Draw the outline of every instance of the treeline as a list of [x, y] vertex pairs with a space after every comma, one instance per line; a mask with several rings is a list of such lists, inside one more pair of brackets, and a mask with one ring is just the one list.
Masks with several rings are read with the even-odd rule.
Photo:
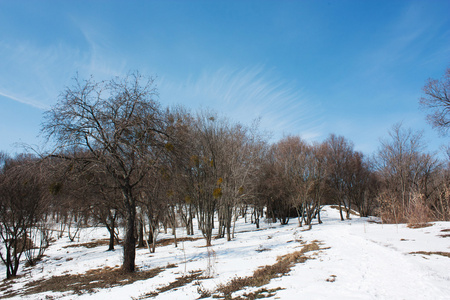
[[339, 208], [341, 219], [349, 219], [352, 208], [362, 216], [378, 215], [386, 222], [405, 222], [418, 223], [433, 220], [450, 220], [449, 164], [425, 152], [421, 135], [398, 125], [394, 126], [374, 157], [367, 157], [355, 150], [351, 141], [333, 134], [321, 143], [309, 143], [296, 136], [288, 136], [271, 145], [255, 124], [249, 127], [232, 122], [209, 111], [192, 113], [181, 107], [162, 108], [158, 102], [153, 80], [137, 73], [103, 82], [76, 79], [73, 86], [66, 89], [55, 106], [46, 113], [42, 132], [57, 146], [55, 151], [37, 156], [22, 155], [12, 158], [2, 153], [0, 163], [0, 214], [1, 258], [7, 266], [7, 278], [16, 276], [21, 256], [25, 252], [28, 263], [33, 264], [42, 255], [49, 243], [52, 230], [60, 236], [64, 233], [74, 240], [79, 227], [102, 223], [110, 233], [109, 250], [113, 249], [118, 239], [117, 228], [123, 230], [123, 270], [135, 271], [135, 246], [146, 246], [153, 252], [159, 228], [172, 229], [176, 243], [176, 227], [184, 226], [188, 236], [198, 230], [203, 234], [207, 246], [211, 245], [215, 228], [219, 238], [233, 239], [236, 219], [248, 216], [257, 228], [262, 217], [286, 225], [293, 216], [297, 218], [300, 226], [311, 226], [314, 219], [319, 224], [322, 205], [333, 204]]

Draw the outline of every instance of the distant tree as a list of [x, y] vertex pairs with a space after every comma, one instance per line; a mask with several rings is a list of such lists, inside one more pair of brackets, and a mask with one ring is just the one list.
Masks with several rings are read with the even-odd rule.
[[346, 218], [350, 219], [351, 200], [349, 196], [349, 192], [351, 188], [352, 172], [351, 168], [352, 162], [352, 158], [354, 154], [353, 143], [342, 136], [338, 136], [331, 134], [325, 142], [327, 146], [327, 156], [328, 176], [329, 188], [330, 186], [332, 197], [335, 203], [339, 205], [339, 208], [341, 220], [344, 220], [343, 213], [343, 208], [346, 212]]
[[78, 157], [71, 157], [67, 155], [60, 155], [61, 158], [76, 159], [85, 163], [94, 165], [101, 172], [108, 175], [121, 192], [126, 224], [122, 267], [124, 271], [131, 272], [135, 271], [135, 244], [136, 204], [139, 186], [153, 166], [153, 161], [148, 157], [153, 157], [164, 151], [167, 140], [163, 118], [158, 103], [155, 99], [157, 95], [152, 78], [146, 79], [138, 73], [134, 73], [123, 78], [117, 78], [102, 82], [96, 82], [92, 79], [84, 80], [75, 79], [75, 85], [66, 89], [57, 103], [50, 111], [46, 112], [43, 132], [47, 134], [49, 138], [54, 138], [60, 148], [79, 147], [89, 155]]
[[24, 251], [34, 246], [29, 238], [30, 232], [40, 219], [41, 214], [43, 211], [43, 188], [41, 183], [41, 179], [36, 159], [24, 156], [13, 159], [9, 158], [5, 155], [0, 155], [0, 236], [3, 246], [0, 250], [0, 257], [6, 267], [6, 276], [8, 279], [17, 275], [19, 265], [21, 257]]
[[265, 158], [261, 168], [260, 183], [258, 188], [261, 198], [265, 200], [267, 208], [267, 217], [274, 221], [279, 220], [282, 225], [287, 225], [291, 217], [299, 216], [299, 220], [301, 220], [301, 203], [302, 196], [300, 193], [305, 185], [297, 186], [295, 185], [303, 180], [302, 172], [304, 167], [299, 158], [304, 153], [308, 146], [297, 136], [289, 136], [284, 138], [277, 143], [272, 145]]
[[450, 169], [448, 165], [447, 168], [442, 170], [441, 171], [438, 176], [435, 176], [436, 183], [436, 197], [431, 197], [431, 206], [437, 220], [450, 221]]
[[377, 155], [377, 171], [382, 184], [382, 190], [379, 197], [382, 209], [381, 213], [385, 220], [391, 222], [402, 222], [407, 221], [410, 217], [426, 219], [425, 213], [419, 213], [420, 210], [425, 210], [429, 193], [427, 191], [432, 178], [440, 163], [432, 155], [424, 153], [424, 145], [422, 133], [403, 128], [401, 124], [395, 124], [389, 133], [389, 138], [381, 141], [381, 146]]
[[430, 111], [427, 117], [432, 126], [438, 130], [441, 134], [446, 135], [450, 127], [450, 66], [440, 80], [434, 79], [429, 79], [423, 89], [424, 96], [420, 98], [420, 104], [423, 109]]
[[[290, 193], [289, 187], [287, 187], [285, 178], [283, 178], [274, 156], [274, 148], [273, 145], [267, 154], [261, 166], [258, 187], [259, 197], [263, 202], [267, 210], [267, 218], [273, 222], [280, 221], [281, 225], [285, 225], [289, 223], [289, 219], [294, 208], [291, 202], [289, 201]], [[294, 213], [293, 217], [295, 217]]]
[[223, 150], [226, 127], [222, 120], [218, 119], [216, 114], [209, 112], [203, 112], [198, 114], [192, 133], [195, 140], [193, 146], [190, 158], [190, 168], [188, 177], [191, 182], [192, 192], [191, 196], [197, 208], [197, 217], [199, 228], [205, 238], [207, 246], [211, 246], [212, 236], [212, 231], [214, 228], [214, 219], [216, 210], [217, 210], [219, 201], [223, 194], [222, 185], [223, 179], [223, 175], [221, 167], [221, 155]]
[[[352, 205], [356, 206], [361, 217], [366, 217], [373, 212], [375, 205], [375, 197], [377, 190], [377, 179], [373, 171], [369, 167], [368, 163], [365, 159], [363, 154], [360, 152], [354, 151], [351, 156], [347, 171], [347, 176], [348, 180], [346, 186], [347, 190], [346, 192], [349, 200]], [[351, 213], [348, 209], [347, 214]]]
[[[238, 124], [232, 124], [225, 121], [221, 124], [224, 129], [224, 138], [219, 146], [220, 152], [216, 157], [218, 167], [222, 181], [220, 185], [222, 195], [219, 199], [218, 203], [219, 221], [219, 236], [222, 237], [226, 233], [228, 242], [234, 237], [234, 233], [235, 223], [239, 215], [238, 209], [244, 201], [252, 198], [255, 191], [255, 175], [261, 147], [260, 140], [256, 127], [252, 128], [248, 128]], [[233, 232], [230, 228], [233, 227]]]
[[294, 207], [297, 213], [299, 221], [301, 227], [304, 220], [306, 225], [310, 225], [311, 218], [308, 218], [306, 212], [313, 201], [310, 195], [314, 185], [313, 167], [314, 157], [311, 147], [298, 136], [288, 136], [279, 141], [274, 149], [276, 164], [280, 176], [285, 183], [284, 188], [289, 195], [287, 201]]
[[376, 207], [376, 198], [379, 188], [379, 180], [377, 175], [372, 169], [368, 160], [359, 152], [355, 152], [352, 161], [352, 189], [350, 192], [350, 198], [358, 210], [360, 217], [367, 217], [373, 214]]
[[313, 156], [311, 161], [310, 159], [311, 169], [311, 175], [314, 182], [313, 187], [310, 193], [310, 196], [313, 201], [311, 201], [307, 208], [307, 213], [311, 219], [311, 214], [318, 218], [318, 223], [321, 224], [322, 222], [320, 217], [320, 213], [322, 208], [323, 201], [327, 194], [329, 190], [327, 183], [328, 172], [329, 170], [327, 167], [327, 146], [324, 142], [320, 144], [314, 144], [312, 147]]

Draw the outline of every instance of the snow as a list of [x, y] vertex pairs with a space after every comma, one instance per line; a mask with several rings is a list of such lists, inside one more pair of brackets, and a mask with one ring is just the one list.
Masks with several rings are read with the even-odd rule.
[[[272, 289], [281, 287], [271, 299], [450, 299], [450, 258], [440, 255], [410, 254], [417, 251], [434, 252], [450, 252], [450, 238], [442, 237], [450, 227], [450, 222], [434, 222], [433, 226], [415, 229], [408, 228], [405, 224], [389, 225], [370, 222], [370, 218], [360, 218], [354, 215], [352, 220], [340, 221], [338, 211], [330, 207], [325, 207], [322, 212], [323, 224], [314, 224], [311, 230], [300, 227], [295, 219], [290, 220], [289, 225], [282, 226], [277, 223], [261, 222], [261, 229], [257, 230], [254, 224], [245, 223], [243, 219], [238, 219], [235, 239], [229, 242], [224, 239], [214, 239], [212, 247], [206, 249], [204, 239], [180, 242], [177, 248], [172, 245], [156, 247], [156, 253], [150, 254], [147, 249], [137, 249], [136, 264], [141, 271], [163, 266], [163, 271], [153, 278], [111, 288], [99, 289], [95, 293], [78, 295], [68, 292], [48, 292], [25, 296], [17, 296], [10, 299], [43, 299], [47, 297], [62, 299], [128, 299], [137, 298], [167, 285], [183, 275], [189, 275], [191, 271], [208, 271], [212, 278], [196, 280], [188, 284], [159, 294], [153, 299], [197, 299], [199, 286], [207, 290], [212, 290], [236, 277], [251, 276], [258, 267], [275, 263], [278, 256], [300, 250], [303, 242], [320, 241], [321, 250], [306, 253], [312, 258], [293, 267], [289, 274], [272, 280], [264, 287], [248, 287], [232, 295], [236, 296], [263, 288]], [[76, 243], [83, 243], [109, 237], [105, 228], [89, 228], [81, 231], [79, 239], [72, 243], [65, 238], [58, 239], [46, 252], [46, 257], [33, 268], [21, 268], [19, 273], [25, 276], [13, 280], [12, 289], [18, 291], [22, 290], [26, 282], [66, 274], [82, 274], [89, 270], [121, 265], [122, 249], [117, 245], [115, 251], [106, 252], [107, 245], [92, 248], [80, 247], [64, 247]], [[0, 283], [0, 297], [11, 289], [2, 289], [6, 282]], [[177, 237], [185, 236], [184, 229], [179, 227]], [[4, 276], [6, 268], [2, 265], [0, 269], [0, 275]], [[158, 238], [172, 237], [161, 233]], [[170, 264], [177, 264], [172, 268], [165, 268]]]

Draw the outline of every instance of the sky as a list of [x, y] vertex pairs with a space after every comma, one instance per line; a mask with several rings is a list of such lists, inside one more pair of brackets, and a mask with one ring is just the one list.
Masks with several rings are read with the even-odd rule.
[[298, 135], [310, 142], [321, 142], [332, 133], [343, 136], [354, 143], [355, 149], [369, 155], [378, 151], [380, 141], [394, 124], [401, 122], [405, 128], [424, 131], [424, 138], [430, 152], [439, 152], [449, 137], [440, 137], [426, 121], [426, 112], [420, 110], [418, 102], [427, 79], [441, 77], [450, 65], [450, 1], [369, 1], [290, 1], [286, 0], [198, 1], [115, 1], [107, 0], [52, 1], [0, 0], [0, 150], [12, 154], [26, 151], [25, 144], [43, 150], [44, 137], [40, 135], [43, 113], [54, 105], [66, 86], [70, 86], [75, 75], [86, 78], [92, 75], [96, 80], [110, 79], [136, 70], [145, 75], [155, 77], [162, 107], [182, 105], [192, 110], [213, 109], [233, 121], [249, 125], [256, 119], [260, 119], [260, 130], [271, 133], [271, 141], [275, 142], [287, 135]]

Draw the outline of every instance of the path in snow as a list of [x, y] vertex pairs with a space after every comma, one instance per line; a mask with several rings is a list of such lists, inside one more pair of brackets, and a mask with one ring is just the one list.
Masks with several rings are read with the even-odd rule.
[[[365, 219], [360, 219], [356, 216], [354, 220], [344, 222], [337, 220], [337, 212], [328, 207], [323, 215], [326, 215], [324, 224], [314, 226], [313, 230], [303, 232], [303, 238], [307, 240], [317, 239], [325, 242], [326, 246], [331, 248], [322, 252], [317, 260], [308, 261], [306, 265], [298, 265], [290, 276], [286, 277], [271, 285], [287, 288], [277, 293], [280, 299], [297, 299], [296, 295], [304, 295], [306, 299], [324, 299], [329, 297], [335, 299], [450, 299], [450, 258], [434, 255], [430, 256], [414, 255], [408, 253], [422, 250], [431, 251], [448, 251], [437, 245], [441, 249], [434, 249], [431, 240], [442, 239], [436, 236], [440, 228], [439, 223], [431, 227], [419, 229], [409, 229], [404, 225], [384, 225], [367, 223]], [[335, 282], [325, 281], [332, 275], [336, 276]], [[408, 244], [407, 238], [415, 240]]]

